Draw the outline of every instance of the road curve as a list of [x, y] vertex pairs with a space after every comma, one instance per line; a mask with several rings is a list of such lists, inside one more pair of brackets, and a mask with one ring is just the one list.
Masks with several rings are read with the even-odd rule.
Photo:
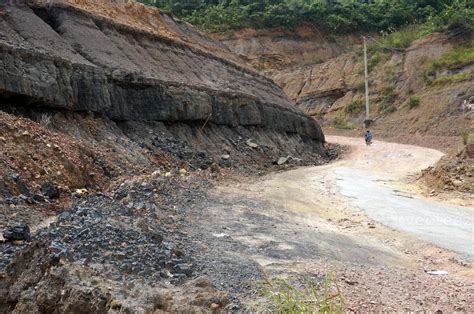
[[430, 149], [414, 146], [380, 142], [376, 142], [370, 147], [365, 146], [360, 139], [354, 139], [338, 137], [329, 137], [330, 141], [347, 145], [353, 149], [348, 159], [331, 166], [336, 178], [338, 191], [345, 197], [350, 198], [350, 203], [361, 209], [371, 218], [389, 227], [416, 235], [436, 245], [456, 252], [470, 260], [474, 260], [474, 208], [463, 207], [440, 203], [422, 197], [411, 191], [405, 186], [398, 186], [409, 176], [435, 163], [442, 156], [441, 152]]

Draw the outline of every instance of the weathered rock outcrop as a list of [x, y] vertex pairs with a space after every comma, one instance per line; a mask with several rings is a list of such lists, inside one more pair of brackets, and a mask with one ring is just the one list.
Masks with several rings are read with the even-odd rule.
[[[186, 23], [174, 20], [169, 16], [147, 8], [130, 1], [118, 2], [117, 8], [128, 7], [134, 12], [142, 10], [157, 21], [157, 25], [134, 25], [121, 20], [122, 15], [118, 14], [117, 21], [109, 19], [114, 13], [87, 12], [87, 1], [72, 6], [65, 1], [49, 4], [11, 5], [9, 1], [4, 1], [0, 20], [0, 96], [20, 103], [77, 111], [90, 111], [102, 114], [115, 121], [139, 121], [186, 122], [205, 121], [217, 125], [253, 127], [271, 129], [282, 133], [297, 134], [321, 143], [324, 139], [318, 124], [295, 108], [281, 89], [270, 80], [238, 63], [238, 59], [221, 45], [206, 37]], [[191, 35], [189, 39], [183, 39], [187, 30]]]
[[348, 93], [350, 93], [356, 84], [358, 77], [356, 71], [359, 64], [357, 59], [351, 54], [345, 54], [321, 64], [295, 67], [276, 71], [273, 76], [275, 80], [303, 111], [313, 116], [318, 116], [328, 113], [336, 102]]

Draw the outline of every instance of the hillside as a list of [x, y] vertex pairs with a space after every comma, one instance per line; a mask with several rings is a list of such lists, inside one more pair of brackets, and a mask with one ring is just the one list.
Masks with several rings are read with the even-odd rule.
[[[194, 1], [130, 0], [68, 0], [0, 1], [0, 313], [218, 313], [473, 312], [474, 262], [471, 237], [474, 216], [473, 137], [474, 70], [472, 8], [465, 0], [367, 1], [337, 0]], [[375, 141], [365, 144], [361, 136], [364, 117], [361, 34], [369, 36], [370, 103]]]
[[[191, 229], [194, 235], [185, 235], [184, 230], [194, 224], [196, 218], [190, 214], [216, 179], [234, 171], [242, 175], [262, 173], [286, 166], [276, 161], [287, 156], [299, 156], [291, 163], [303, 165], [323, 164], [335, 155], [323, 146], [324, 136], [318, 123], [300, 111], [275, 83], [250, 68], [222, 44], [188, 24], [159, 11], [131, 1], [36, 1], [21, 4], [0, 2], [0, 157], [0, 227], [4, 236], [0, 240], [0, 312], [101, 312], [118, 307], [118, 300], [133, 310], [138, 302], [148, 311], [158, 309], [196, 311], [214, 304], [224, 306], [230, 303], [227, 296], [216, 288], [220, 272], [208, 267], [207, 260], [227, 259], [226, 254], [215, 252], [199, 257], [202, 246], [191, 241], [202, 229], [202, 224]], [[11, 241], [25, 239], [14, 232], [14, 226], [32, 231], [34, 242]], [[137, 298], [126, 286], [135, 281], [137, 290], [150, 289], [154, 297], [143, 295]], [[208, 272], [206, 279], [193, 280]], [[221, 261], [220, 268], [231, 267]]]
[[[369, 76], [371, 115], [376, 136], [396, 141], [438, 148], [450, 153], [453, 159], [462, 149], [462, 136], [474, 132], [473, 45], [474, 35], [471, 24], [461, 24], [443, 32], [435, 32], [409, 42], [405, 48], [386, 49], [384, 45], [397, 36], [411, 38], [410, 32], [417, 33], [415, 27], [369, 43]], [[259, 30], [248, 30], [217, 37], [230, 48], [274, 80], [296, 104], [302, 110], [313, 117], [331, 132], [341, 132], [331, 130], [353, 130], [362, 128], [365, 117], [365, 92], [363, 72], [363, 48], [356, 36], [340, 36], [332, 39], [313, 28], [299, 28], [294, 32]], [[465, 171], [451, 170], [441, 165], [434, 176], [442, 179], [428, 180], [429, 185], [436, 188], [472, 191], [473, 183], [464, 173], [472, 172], [471, 162], [459, 161]], [[465, 183], [459, 184], [460, 175]]]

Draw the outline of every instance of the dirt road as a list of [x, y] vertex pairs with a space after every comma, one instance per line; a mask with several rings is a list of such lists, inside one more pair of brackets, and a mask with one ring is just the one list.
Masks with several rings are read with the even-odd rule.
[[[210, 229], [202, 236], [213, 256], [222, 256], [232, 261], [227, 268], [216, 271], [216, 274], [239, 272], [240, 276], [236, 282], [219, 276], [223, 288], [230, 289], [247, 278], [253, 280], [255, 267], [249, 267], [249, 261], [272, 275], [304, 272], [322, 276], [334, 268], [344, 287], [351, 308], [362, 310], [413, 310], [474, 311], [472, 290], [474, 275], [471, 263], [473, 259], [473, 208], [439, 203], [422, 197], [412, 182], [418, 172], [439, 160], [443, 154], [435, 150], [413, 146], [380, 142], [368, 147], [359, 139], [329, 136], [328, 141], [350, 146], [351, 152], [344, 159], [322, 167], [309, 167], [267, 175], [252, 182], [232, 183], [215, 189], [197, 217], [197, 224], [207, 223]], [[447, 270], [448, 276], [435, 276], [428, 274], [429, 270]]]
[[404, 231], [443, 248], [457, 252], [467, 259], [472, 261], [474, 257], [474, 208], [457, 206], [439, 203], [422, 197], [417, 194], [416, 187], [408, 183], [421, 170], [435, 163], [442, 157], [442, 153], [435, 150], [413, 146], [381, 142], [376, 142], [370, 147], [365, 146], [359, 139], [338, 137], [331, 137], [331, 141], [350, 146], [352, 152], [345, 160], [320, 168], [301, 169], [280, 174], [274, 179], [284, 181], [292, 181], [300, 185], [300, 193], [314, 196], [318, 180], [322, 173], [325, 177], [324, 182], [326, 186], [331, 184], [337, 188], [334, 198], [344, 201], [349, 199], [352, 206], [363, 210], [368, 217], [389, 227], [397, 230]]

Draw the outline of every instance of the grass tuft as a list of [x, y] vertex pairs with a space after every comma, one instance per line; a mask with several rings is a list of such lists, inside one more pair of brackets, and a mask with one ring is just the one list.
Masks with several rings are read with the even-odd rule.
[[280, 278], [266, 279], [261, 289], [261, 293], [271, 304], [271, 311], [275, 313], [286, 313], [290, 314], [309, 313], [343, 313], [347, 311], [347, 307], [344, 299], [333, 273], [332, 271], [326, 277], [323, 283], [318, 284], [307, 278], [303, 278], [303, 284], [297, 286], [291, 283], [293, 278]]
[[412, 109], [419, 106], [420, 104], [420, 98], [418, 96], [414, 95], [409, 98], [409, 105], [410, 109]]

